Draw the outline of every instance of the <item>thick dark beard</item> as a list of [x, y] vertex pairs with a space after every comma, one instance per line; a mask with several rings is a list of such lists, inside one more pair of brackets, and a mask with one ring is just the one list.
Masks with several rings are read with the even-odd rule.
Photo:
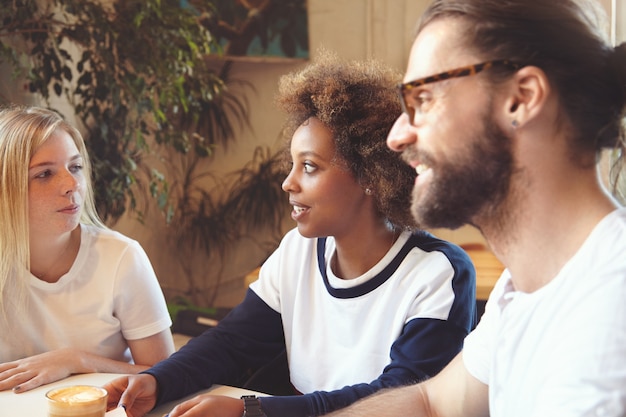
[[414, 217], [421, 228], [444, 228], [455, 229], [466, 224], [471, 224], [480, 227], [483, 220], [501, 222], [498, 216], [507, 197], [514, 169], [511, 140], [502, 129], [497, 126], [489, 116], [485, 115], [483, 119], [483, 132], [468, 141], [471, 145], [467, 153], [459, 153], [455, 158], [433, 166], [433, 181], [426, 190], [422, 190], [419, 195], [414, 188], [411, 211]]

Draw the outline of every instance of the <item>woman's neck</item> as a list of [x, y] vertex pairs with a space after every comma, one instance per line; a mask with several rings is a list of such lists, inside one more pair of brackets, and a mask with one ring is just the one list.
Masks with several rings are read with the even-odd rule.
[[56, 282], [70, 270], [77, 256], [80, 245], [80, 225], [70, 232], [60, 236], [55, 239], [31, 239], [30, 246], [30, 273], [43, 281], [50, 282]]
[[367, 231], [362, 230], [356, 231], [348, 237], [340, 238], [335, 237], [336, 245], [336, 251], [333, 255], [331, 267], [335, 275], [343, 279], [354, 279], [364, 274], [377, 264], [389, 251], [401, 232], [391, 230], [384, 224], [380, 227], [374, 228]]

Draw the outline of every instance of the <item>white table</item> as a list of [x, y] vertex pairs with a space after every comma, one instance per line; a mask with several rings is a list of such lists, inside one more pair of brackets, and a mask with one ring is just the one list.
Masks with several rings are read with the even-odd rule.
[[[70, 385], [90, 385], [101, 386], [122, 375], [114, 374], [94, 373], [96, 374], [87, 374], [75, 375], [60, 381], [55, 382], [20, 394], [16, 394], [11, 391], [0, 391], [0, 417], [47, 417], [47, 405], [45, 394], [48, 390], [58, 387]], [[249, 394], [264, 395], [256, 392], [228, 386], [216, 385], [203, 392], [211, 392], [219, 395], [223, 395], [238, 398], [243, 395]], [[177, 403], [181, 402], [187, 398], [170, 403], [164, 404], [156, 408], [146, 415], [150, 417], [161, 417], [172, 409]], [[192, 398], [195, 394], [187, 397]]]

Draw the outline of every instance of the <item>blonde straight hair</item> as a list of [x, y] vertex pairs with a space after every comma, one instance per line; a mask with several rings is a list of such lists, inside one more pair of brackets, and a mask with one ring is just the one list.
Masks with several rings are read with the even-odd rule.
[[95, 201], [91, 176], [91, 166], [83, 138], [79, 131], [68, 123], [57, 113], [47, 109], [36, 107], [13, 106], [0, 109], [0, 287], [0, 309], [4, 319], [9, 309], [21, 311], [25, 306], [30, 269], [28, 187], [28, 175], [30, 160], [39, 147], [57, 130], [63, 130], [71, 136], [83, 160], [83, 167], [86, 179], [86, 193], [81, 215], [81, 223], [94, 225], [105, 228], [95, 209]]

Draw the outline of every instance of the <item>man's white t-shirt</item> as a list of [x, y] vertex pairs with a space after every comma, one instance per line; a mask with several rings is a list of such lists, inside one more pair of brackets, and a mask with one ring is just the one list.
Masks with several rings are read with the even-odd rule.
[[509, 272], [505, 271], [494, 288], [478, 326], [465, 340], [463, 355], [465, 366], [472, 375], [489, 386], [489, 404], [491, 417], [569, 417], [600, 416], [615, 417], [626, 415], [626, 208], [611, 213], [599, 223], [576, 254], [550, 283], [533, 293], [524, 293], [514, 290]]

